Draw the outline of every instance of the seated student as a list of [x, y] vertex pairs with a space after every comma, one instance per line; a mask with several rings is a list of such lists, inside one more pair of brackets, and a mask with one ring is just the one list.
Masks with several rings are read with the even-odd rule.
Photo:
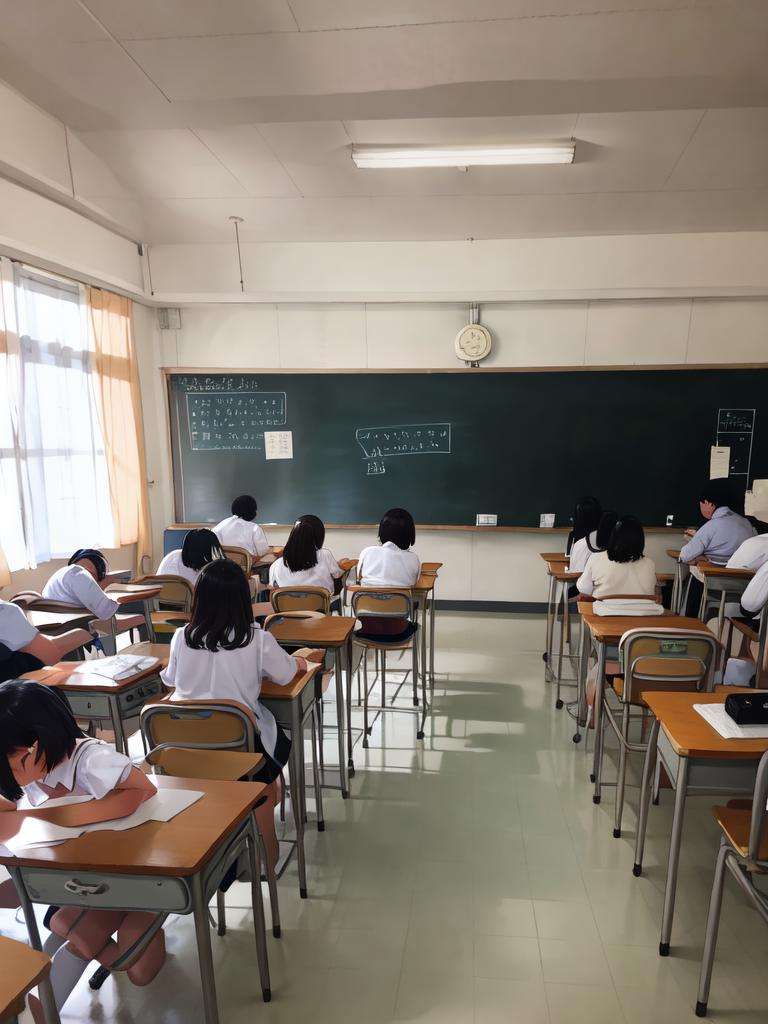
[[764, 562], [741, 595], [741, 609], [748, 617], [752, 618], [759, 615], [768, 600], [768, 562]]
[[275, 835], [273, 809], [279, 798], [278, 788], [274, 785], [288, 759], [291, 742], [268, 709], [259, 702], [262, 678], [266, 677], [278, 685], [288, 685], [298, 673], [306, 671], [307, 663], [303, 658], [288, 655], [270, 633], [263, 631], [254, 622], [248, 582], [241, 568], [229, 559], [211, 561], [201, 572], [196, 585], [190, 623], [176, 631], [171, 641], [168, 666], [160, 674], [167, 686], [175, 688], [170, 700], [211, 699], [231, 699], [246, 705], [253, 713], [259, 728], [259, 744], [266, 761], [255, 777], [268, 785], [267, 794], [269, 799], [256, 810], [271, 866], [277, 858], [277, 840]]
[[[415, 541], [415, 525], [411, 515], [406, 509], [394, 508], [386, 512], [380, 523], [378, 533], [380, 544], [365, 548], [359, 556], [357, 568], [357, 581], [364, 586], [389, 588], [396, 587], [411, 588], [419, 578], [421, 564], [418, 555], [411, 549]], [[403, 619], [383, 619], [364, 615], [361, 620], [363, 626], [362, 632], [367, 635], [387, 635], [398, 636], [409, 632], [409, 624]]]
[[729, 568], [737, 568], [757, 570], [768, 560], [768, 534], [760, 533], [755, 536], [749, 538], [742, 542], [725, 564]]
[[0, 600], [0, 682], [20, 676], [48, 665], [53, 665], [78, 648], [91, 643], [92, 635], [84, 629], [71, 630], [53, 637], [44, 636], [28, 621], [22, 609], [15, 604]]
[[325, 527], [321, 520], [313, 515], [304, 515], [297, 519], [286, 543], [282, 557], [275, 560], [270, 567], [269, 576], [270, 585], [275, 587], [298, 586], [302, 585], [324, 587], [332, 597], [336, 590], [335, 581], [341, 579], [342, 571], [331, 552], [323, 546], [325, 535]]
[[627, 515], [618, 519], [610, 534], [606, 550], [592, 555], [577, 582], [578, 592], [600, 599], [608, 596], [625, 595], [646, 595], [650, 598], [654, 597], [656, 586], [656, 573], [654, 561], [644, 555], [645, 540], [643, 528], [637, 516]]
[[[730, 618], [738, 618], [757, 632], [760, 627], [760, 615], [768, 600], [768, 561], [764, 561], [742, 594], [740, 605], [726, 605], [726, 612]], [[749, 686], [755, 674], [755, 659], [757, 655], [757, 645], [734, 631], [733, 638], [734, 644], [731, 649], [735, 657], [728, 657], [723, 682], [727, 684]]]
[[256, 499], [249, 495], [241, 495], [232, 501], [231, 510], [232, 514], [213, 527], [213, 531], [217, 536], [222, 546], [240, 547], [246, 550], [253, 556], [257, 558], [267, 554], [270, 547], [263, 529], [254, 521], [258, 510]]
[[[157, 791], [151, 781], [125, 756], [100, 740], [84, 737], [60, 692], [35, 682], [17, 680], [0, 683], [0, 842], [17, 833], [20, 823], [16, 804], [25, 797], [25, 805], [39, 806], [50, 798], [68, 795], [89, 795], [97, 799], [66, 808], [67, 824], [74, 826], [126, 817]], [[50, 977], [57, 1009], [62, 1007], [92, 959], [107, 966], [128, 949], [155, 919], [151, 913], [73, 908], [51, 908], [45, 919], [53, 934], [45, 943], [46, 952], [53, 953]], [[164, 935], [160, 929], [138, 960], [126, 971], [130, 980], [139, 985], [147, 985], [156, 975], [164, 960]], [[3, 896], [4, 905], [19, 905], [12, 882], [5, 882]], [[32, 996], [29, 1006], [36, 1021], [43, 1021], [41, 1004]]]
[[42, 596], [47, 599], [65, 602], [87, 608], [102, 620], [109, 620], [119, 609], [119, 603], [104, 593], [103, 587], [107, 571], [107, 563], [102, 553], [95, 549], [79, 549], [70, 558], [68, 564], [55, 572], [44, 586]]
[[597, 537], [597, 530], [602, 514], [602, 508], [600, 502], [594, 497], [587, 496], [580, 499], [576, 504], [572, 518], [572, 528], [568, 536], [566, 551], [569, 556], [569, 571], [581, 573], [591, 554], [598, 550], [596, 543]]
[[[755, 530], [749, 521], [731, 509], [728, 503], [734, 501], [731, 484], [727, 478], [719, 478], [708, 482], [700, 493], [699, 504], [701, 514], [708, 521], [697, 530], [687, 530], [686, 534], [691, 538], [680, 551], [680, 561], [689, 564], [704, 560], [723, 566], [744, 541], [755, 536]], [[688, 597], [685, 614], [694, 617], [698, 615], [703, 589], [703, 576], [694, 566], [688, 588]]]
[[184, 578], [194, 587], [200, 572], [205, 565], [214, 560], [224, 557], [219, 540], [214, 532], [206, 528], [190, 529], [185, 536], [181, 549], [175, 549], [163, 557], [157, 569], [157, 575], [174, 575]]

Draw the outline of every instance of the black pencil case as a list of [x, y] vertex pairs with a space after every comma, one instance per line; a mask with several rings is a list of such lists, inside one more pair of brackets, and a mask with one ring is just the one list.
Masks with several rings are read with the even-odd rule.
[[726, 696], [725, 705], [726, 713], [739, 725], [745, 726], [750, 725], [768, 725], [768, 693], [739, 693]]

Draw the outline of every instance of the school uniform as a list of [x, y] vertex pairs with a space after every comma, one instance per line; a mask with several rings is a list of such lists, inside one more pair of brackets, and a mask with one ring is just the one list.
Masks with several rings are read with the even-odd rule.
[[86, 738], [77, 741], [73, 753], [53, 768], [40, 780], [23, 787], [24, 797], [33, 806], [38, 806], [49, 798], [67, 795], [88, 795], [98, 799], [106, 796], [128, 777], [132, 769], [132, 762], [128, 757], [118, 752], [109, 744], [94, 738]]
[[183, 627], [176, 631], [171, 642], [168, 666], [159, 674], [167, 686], [175, 688], [170, 700], [191, 700], [232, 699], [245, 705], [253, 712], [259, 727], [261, 749], [271, 761], [256, 775], [261, 781], [272, 782], [287, 761], [290, 744], [270, 711], [260, 703], [261, 678], [265, 676], [278, 685], [287, 686], [295, 676], [298, 668], [297, 660], [285, 652], [271, 634], [253, 625], [251, 639], [247, 646], [231, 650], [221, 649], [214, 652], [204, 649], [193, 649], [187, 645]]
[[741, 596], [741, 605], [744, 610], [751, 615], [758, 615], [768, 600], [768, 562], [765, 562], [758, 570]]
[[213, 527], [213, 531], [217, 536], [222, 546], [239, 547], [244, 549], [256, 557], [261, 557], [269, 551], [269, 544], [263, 529], [256, 523], [233, 515], [223, 520]]
[[174, 575], [185, 579], [194, 587], [201, 570], [193, 569], [185, 565], [182, 560], [182, 553], [181, 549], [176, 549], [164, 556], [159, 565], [157, 571], [157, 575]]
[[731, 556], [726, 564], [728, 568], [737, 568], [757, 570], [768, 560], [768, 534], [759, 534], [744, 541]]
[[43, 667], [43, 663], [37, 658], [27, 653], [23, 649], [33, 642], [39, 632], [27, 619], [22, 609], [14, 604], [0, 600], [0, 682], [20, 676], [27, 672]]
[[597, 551], [596, 543], [597, 531], [592, 531], [587, 537], [583, 537], [573, 543], [569, 558], [569, 572], [582, 572], [593, 554]]
[[[725, 565], [742, 543], [756, 535], [755, 529], [747, 519], [739, 515], [726, 506], [719, 506], [712, 516], [680, 550], [680, 562], [691, 563], [702, 557], [716, 565]], [[694, 618], [698, 615], [703, 589], [703, 575], [694, 565], [691, 570], [685, 614]]]
[[86, 608], [101, 620], [110, 620], [120, 608], [119, 603], [108, 596], [89, 572], [80, 565], [69, 565], [61, 568], [54, 573], [43, 588], [42, 596], [47, 599], [65, 602]]
[[580, 593], [598, 598], [614, 595], [643, 595], [654, 596], [656, 585], [656, 572], [653, 560], [645, 556], [636, 561], [618, 562], [610, 560], [607, 552], [596, 552], [589, 560], [582, 574], [577, 581], [577, 588]]
[[403, 550], [390, 540], [383, 544], [370, 546], [363, 550], [359, 556], [357, 568], [357, 578], [364, 586], [401, 587], [411, 588], [420, 576], [420, 558], [411, 548]]
[[295, 571], [289, 569], [283, 557], [276, 559], [269, 568], [269, 584], [275, 587], [310, 586], [317, 586], [326, 589], [332, 597], [335, 590], [334, 580], [338, 579], [342, 576], [342, 571], [331, 552], [325, 548], [317, 550], [317, 564], [308, 569]]

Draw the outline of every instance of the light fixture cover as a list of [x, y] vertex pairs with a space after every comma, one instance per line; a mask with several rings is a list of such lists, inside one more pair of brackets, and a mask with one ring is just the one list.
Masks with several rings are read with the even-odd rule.
[[426, 167], [438, 167], [461, 168], [472, 166], [550, 164], [565, 164], [574, 162], [575, 144], [573, 140], [564, 142], [482, 145], [444, 145], [440, 146], [424, 145], [353, 145], [351, 153], [354, 162], [359, 169], [384, 169]]

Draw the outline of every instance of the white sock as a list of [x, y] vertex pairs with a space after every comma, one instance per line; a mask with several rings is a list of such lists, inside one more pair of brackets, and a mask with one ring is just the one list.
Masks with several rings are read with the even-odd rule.
[[82, 959], [71, 951], [66, 944], [61, 946], [53, 957], [50, 978], [57, 1008], [61, 1009], [88, 966], [89, 961]]
[[43, 950], [49, 957], [53, 957], [54, 955], [66, 941], [66, 939], [52, 932], [48, 936], [43, 944]]

